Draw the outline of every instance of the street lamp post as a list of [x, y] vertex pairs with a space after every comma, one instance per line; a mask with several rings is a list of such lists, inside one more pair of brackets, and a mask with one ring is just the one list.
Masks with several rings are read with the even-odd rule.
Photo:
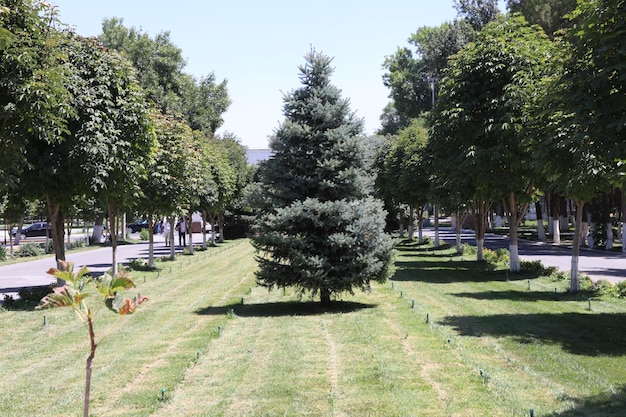
[[[434, 243], [434, 247], [437, 248], [439, 247], [439, 221], [438, 210], [436, 204], [437, 203], [433, 203], [434, 219], [434, 228], [435, 232]], [[430, 83], [431, 89], [432, 104], [431, 111], [435, 110], [434, 109], [435, 103], [435, 82], [440, 80], [437, 77], [429, 76], [425, 79]]]

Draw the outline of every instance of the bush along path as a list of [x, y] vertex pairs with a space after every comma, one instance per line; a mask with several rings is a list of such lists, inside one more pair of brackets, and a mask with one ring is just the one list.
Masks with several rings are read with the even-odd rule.
[[[371, 292], [348, 295], [325, 310], [316, 302], [300, 298], [289, 289], [270, 292], [254, 285], [253, 248], [245, 239], [158, 265], [160, 272], [135, 272], [134, 279], [140, 292], [151, 299], [120, 327], [98, 329], [110, 333], [99, 347], [92, 384], [92, 415], [137, 416], [443, 416], [528, 416], [532, 409], [535, 416], [563, 417], [588, 415], [623, 416], [626, 412], [623, 372], [626, 366], [626, 307], [623, 299], [589, 292], [573, 296], [566, 292], [567, 284], [537, 273], [509, 274], [505, 265], [480, 264], [455, 254], [453, 249], [434, 249], [417, 245], [399, 245], [396, 259], [397, 271], [390, 282], [373, 286]], [[52, 310], [43, 326], [41, 311], [2, 312], [1, 331], [8, 336], [0, 341], [3, 354], [0, 366], [14, 366], [0, 383], [0, 415], [76, 416], [80, 407], [82, 371], [84, 334], [66, 327], [62, 311]]]

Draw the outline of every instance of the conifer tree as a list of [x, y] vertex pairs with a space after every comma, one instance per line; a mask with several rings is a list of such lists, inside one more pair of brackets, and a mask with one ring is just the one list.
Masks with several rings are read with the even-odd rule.
[[351, 112], [348, 100], [341, 97], [340, 90], [330, 83], [332, 58], [313, 50], [305, 57], [306, 64], [300, 67], [302, 87], [285, 95], [283, 110], [285, 119], [269, 143], [275, 155], [262, 164], [260, 170], [263, 207], [255, 223], [253, 240], [259, 264], [257, 283], [268, 288], [294, 286], [301, 295], [319, 296], [322, 304], [328, 304], [336, 295], [346, 292], [353, 293], [354, 288], [368, 290], [371, 281], [384, 282], [391, 272], [392, 258], [392, 240], [383, 232], [385, 215], [381, 202], [372, 197], [374, 177], [370, 173], [370, 163], [362, 143], [362, 121]]

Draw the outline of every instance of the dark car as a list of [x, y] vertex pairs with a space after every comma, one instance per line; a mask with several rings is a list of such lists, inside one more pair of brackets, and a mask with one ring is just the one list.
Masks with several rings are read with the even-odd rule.
[[149, 228], [149, 224], [148, 220], [141, 220], [133, 223], [129, 223], [127, 226], [128, 230], [129, 228], [132, 234], [133, 233], [139, 232], [144, 229], [148, 229]]
[[[27, 226], [23, 226], [21, 233], [21, 238], [42, 236], [46, 236], [46, 231], [47, 229], [48, 236], [52, 238], [51, 225], [45, 222], [38, 222]], [[15, 237], [17, 230], [13, 228], [11, 234]]]

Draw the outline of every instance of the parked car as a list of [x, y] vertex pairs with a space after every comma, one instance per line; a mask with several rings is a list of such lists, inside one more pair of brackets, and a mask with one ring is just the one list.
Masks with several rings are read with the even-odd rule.
[[[38, 222], [30, 225], [24, 226], [22, 228], [21, 234], [21, 238], [42, 236], [46, 236], [46, 229], [49, 237], [52, 237], [51, 225], [45, 222]], [[17, 229], [13, 229], [11, 232], [12, 236], [15, 237], [17, 233]]]
[[144, 229], [148, 229], [149, 228], [149, 224], [148, 220], [141, 220], [136, 222], [127, 224], [127, 228], [133, 233], [139, 232]]

